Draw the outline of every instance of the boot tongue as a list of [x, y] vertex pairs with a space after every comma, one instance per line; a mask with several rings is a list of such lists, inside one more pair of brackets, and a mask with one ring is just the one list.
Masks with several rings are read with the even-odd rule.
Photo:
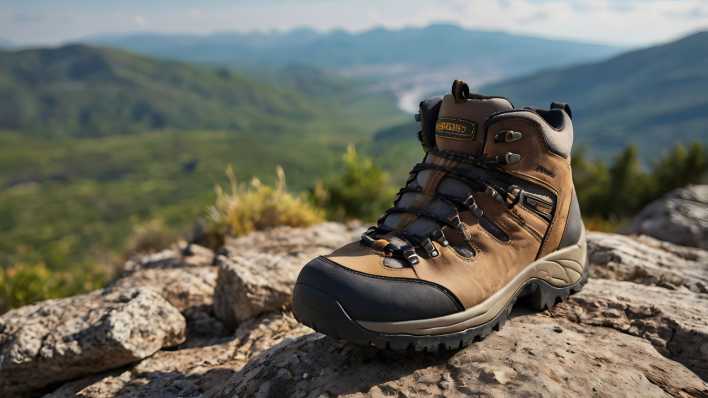
[[485, 122], [492, 114], [502, 111], [513, 110], [513, 105], [504, 98], [473, 96], [464, 99], [454, 95], [446, 95], [443, 100], [435, 127], [435, 142], [437, 147], [442, 150], [462, 153], [478, 157], [482, 152], [485, 138], [483, 128]]

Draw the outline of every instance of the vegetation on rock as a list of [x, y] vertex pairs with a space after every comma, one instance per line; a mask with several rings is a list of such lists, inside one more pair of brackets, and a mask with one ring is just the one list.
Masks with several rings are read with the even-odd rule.
[[274, 186], [267, 185], [254, 177], [249, 184], [238, 183], [232, 167], [228, 167], [226, 172], [229, 180], [229, 186], [226, 190], [220, 186], [216, 186], [216, 197], [215, 204], [209, 208], [208, 215], [209, 219], [208, 234], [220, 236], [228, 235], [233, 236], [244, 235], [257, 230], [262, 230], [279, 226], [305, 227], [323, 221], [324, 217], [321, 211], [308, 202], [304, 195], [297, 195], [289, 192], [286, 188], [285, 173], [281, 167], [276, 168], [276, 181]]

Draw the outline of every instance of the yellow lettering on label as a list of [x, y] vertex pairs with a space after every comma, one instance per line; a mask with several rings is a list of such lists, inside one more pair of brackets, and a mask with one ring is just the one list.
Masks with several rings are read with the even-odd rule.
[[449, 132], [461, 134], [466, 134], [466, 126], [460, 123], [451, 122], [447, 121], [438, 121], [436, 124], [436, 130]]

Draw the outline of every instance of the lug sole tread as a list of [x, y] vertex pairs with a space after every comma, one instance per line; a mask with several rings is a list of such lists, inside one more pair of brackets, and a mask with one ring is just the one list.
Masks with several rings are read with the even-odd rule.
[[[531, 308], [542, 311], [552, 308], [556, 304], [563, 301], [569, 296], [582, 290], [588, 279], [588, 267], [586, 266], [579, 281], [566, 287], [555, 287], [545, 281], [538, 279], [529, 279], [520, 290], [493, 319], [485, 323], [459, 332], [437, 335], [384, 334], [365, 329], [349, 317], [339, 302], [330, 298], [318, 290], [298, 284], [295, 289], [301, 289], [293, 305], [296, 319], [316, 331], [338, 340], [344, 340], [361, 345], [373, 346], [384, 350], [426, 352], [442, 352], [461, 349], [484, 339], [494, 331], [500, 331], [508, 319], [514, 307], [521, 300], [525, 301]], [[310, 302], [318, 303], [317, 308], [313, 308], [301, 300], [304, 295], [317, 295], [322, 296]]]

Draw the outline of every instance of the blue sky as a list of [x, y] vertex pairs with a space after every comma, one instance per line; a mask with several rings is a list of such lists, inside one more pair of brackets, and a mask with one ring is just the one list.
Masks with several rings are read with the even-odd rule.
[[453, 22], [467, 27], [628, 45], [642, 45], [669, 40], [694, 31], [708, 28], [708, 0], [402, 0], [367, 1], [363, 0], [201, 0], [113, 0], [0, 0], [0, 38], [23, 44], [54, 44], [96, 34], [138, 32], [178, 32], [206, 34], [219, 31], [281, 30], [304, 26], [320, 30], [339, 29], [359, 31], [378, 26], [393, 28], [426, 25], [433, 22]]

